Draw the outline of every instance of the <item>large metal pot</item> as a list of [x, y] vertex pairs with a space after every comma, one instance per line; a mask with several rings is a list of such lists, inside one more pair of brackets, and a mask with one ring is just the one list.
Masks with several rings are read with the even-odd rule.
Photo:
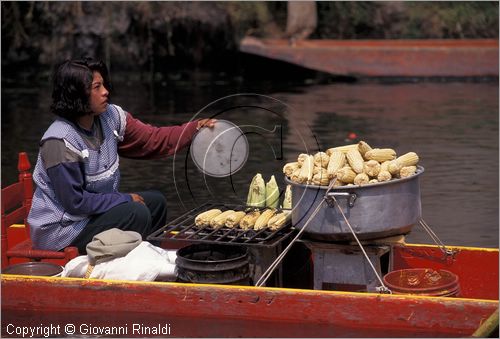
[[[424, 171], [424, 167], [418, 166], [416, 174], [410, 177], [401, 179], [395, 179], [386, 182], [359, 186], [349, 186], [333, 188], [328, 194], [334, 196], [356, 234], [359, 239], [372, 239], [408, 233], [421, 217], [421, 207], [419, 177]], [[352, 234], [341, 213], [331, 198], [327, 198], [329, 203], [325, 202], [316, 215], [309, 223], [304, 233], [312, 239], [330, 241], [342, 241], [354, 239]], [[297, 184], [285, 177], [285, 181], [292, 186], [292, 223], [295, 228], [302, 229], [319, 203], [325, 198], [327, 187], [321, 186]]]

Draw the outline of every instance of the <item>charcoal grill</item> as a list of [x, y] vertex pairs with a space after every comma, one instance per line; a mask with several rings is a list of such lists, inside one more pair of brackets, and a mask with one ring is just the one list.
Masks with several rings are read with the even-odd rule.
[[290, 236], [293, 231], [290, 220], [281, 228], [276, 230], [262, 229], [257, 231], [253, 230], [244, 230], [237, 228], [230, 228], [224, 227], [215, 229], [209, 226], [201, 228], [195, 225], [195, 219], [197, 215], [208, 210], [217, 208], [223, 211], [228, 210], [243, 211], [247, 211], [249, 207], [235, 204], [219, 203], [212, 203], [208, 202], [200, 206], [189, 211], [148, 236], [147, 240], [161, 241], [166, 240], [174, 240], [195, 243], [228, 244], [243, 244], [248, 246], [271, 247], [275, 247], [284, 240]]

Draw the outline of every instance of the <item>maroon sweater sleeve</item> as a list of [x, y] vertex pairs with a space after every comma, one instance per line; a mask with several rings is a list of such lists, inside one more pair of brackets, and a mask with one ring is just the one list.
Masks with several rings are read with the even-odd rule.
[[161, 158], [172, 155], [179, 150], [189, 145], [196, 131], [198, 121], [189, 122], [179, 126], [157, 127], [144, 123], [134, 117], [129, 113], [127, 113], [126, 127], [123, 141], [118, 144], [118, 151], [119, 155], [129, 158], [154, 159]]

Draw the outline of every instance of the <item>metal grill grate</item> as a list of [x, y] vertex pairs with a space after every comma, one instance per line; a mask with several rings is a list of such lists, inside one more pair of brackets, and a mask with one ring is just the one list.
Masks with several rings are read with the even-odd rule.
[[233, 244], [243, 244], [251, 246], [259, 246], [274, 247], [289, 236], [293, 231], [290, 220], [284, 226], [277, 230], [262, 229], [257, 231], [253, 230], [244, 230], [237, 228], [231, 228], [223, 227], [219, 229], [214, 229], [209, 226], [201, 228], [195, 225], [195, 219], [197, 215], [211, 209], [217, 208], [223, 211], [227, 210], [246, 211], [249, 207], [240, 205], [219, 203], [206, 203], [198, 207], [189, 211], [148, 236], [148, 240], [162, 241], [166, 239], [202, 243]]

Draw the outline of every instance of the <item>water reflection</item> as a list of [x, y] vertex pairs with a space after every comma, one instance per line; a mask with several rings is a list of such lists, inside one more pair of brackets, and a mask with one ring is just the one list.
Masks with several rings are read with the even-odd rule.
[[[286, 91], [271, 91], [267, 94], [276, 100], [236, 97], [228, 104], [211, 106], [199, 114], [209, 116], [216, 114], [220, 117], [245, 126], [251, 150], [246, 165], [232, 177], [219, 179], [203, 176], [189, 158], [187, 149], [166, 160], [141, 161], [121, 159], [122, 192], [155, 188], [165, 193], [169, 202], [169, 219], [179, 216], [183, 212], [209, 200], [238, 203], [245, 201], [249, 182], [256, 172], [261, 172], [266, 181], [274, 174], [282, 191], [285, 187], [281, 170], [284, 164], [306, 150], [314, 151], [345, 143], [346, 134], [353, 132], [374, 146], [394, 148], [398, 153], [417, 151], [426, 170], [421, 180], [423, 217], [445, 244], [498, 247], [498, 99], [498, 83], [411, 83], [386, 85], [374, 83], [357, 84], [336, 84], [293, 87]], [[50, 89], [43, 87], [36, 92], [2, 86], [2, 185], [15, 181], [17, 151], [26, 150], [35, 164], [38, 140], [50, 123], [52, 117], [48, 110], [50, 103]], [[182, 123], [191, 119], [201, 108], [226, 95], [244, 91], [243, 87], [234, 85], [214, 86], [188, 86], [168, 89], [162, 88], [156, 90], [171, 93], [167, 95], [156, 95], [155, 108], [151, 107], [147, 95], [137, 96], [143, 90], [123, 82], [113, 100], [146, 122], [158, 125]], [[417, 225], [407, 239], [408, 242], [431, 242], [430, 238]], [[279, 125], [280, 135], [275, 132]]]

